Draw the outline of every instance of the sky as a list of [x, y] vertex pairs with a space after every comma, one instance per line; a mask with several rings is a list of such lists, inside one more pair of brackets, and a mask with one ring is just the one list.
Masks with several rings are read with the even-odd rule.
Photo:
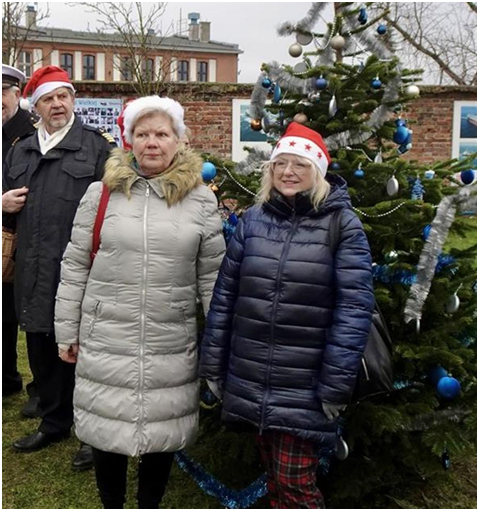
[[[181, 16], [185, 22], [189, 12], [201, 13], [200, 21], [211, 21], [211, 39], [216, 41], [235, 44], [244, 52], [239, 58], [239, 72], [238, 81], [242, 83], [255, 83], [260, 72], [261, 63], [275, 60], [283, 64], [294, 64], [301, 61], [301, 57], [294, 60], [288, 53], [289, 46], [295, 42], [295, 36], [279, 37], [276, 32], [276, 28], [285, 21], [295, 23], [306, 15], [312, 3], [292, 2], [251, 2], [231, 3], [223, 2], [168, 2], [162, 23], [163, 32], [167, 32], [173, 22], [175, 28]], [[78, 30], [95, 29], [95, 17], [77, 2], [37, 2], [38, 7], [41, 11], [48, 4], [50, 17], [39, 24], [59, 28], [68, 28]], [[331, 22], [332, 7], [325, 10], [324, 16]], [[315, 28], [320, 31], [324, 25], [320, 20]], [[143, 2], [145, 10], [150, 3]], [[312, 50], [313, 44], [306, 48]]]

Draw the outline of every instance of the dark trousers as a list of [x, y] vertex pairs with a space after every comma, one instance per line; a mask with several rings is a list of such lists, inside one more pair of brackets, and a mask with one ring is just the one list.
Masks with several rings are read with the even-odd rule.
[[38, 429], [44, 433], [65, 433], [69, 431], [73, 423], [73, 395], [75, 372], [75, 364], [64, 363], [58, 356], [58, 350], [54, 334], [36, 333], [26, 332], [28, 354], [40, 403], [42, 421]]
[[[105, 509], [121, 509], [125, 503], [128, 457], [120, 454], [102, 451], [94, 448], [93, 453], [96, 478], [101, 499]], [[175, 453], [161, 452], [145, 454], [141, 457], [138, 466], [138, 491], [137, 496], [139, 509], [157, 509], [164, 495]]]
[[8, 323], [2, 322], [2, 393], [4, 396], [22, 390], [22, 378], [17, 369], [17, 344], [18, 326], [16, 322], [12, 323]]

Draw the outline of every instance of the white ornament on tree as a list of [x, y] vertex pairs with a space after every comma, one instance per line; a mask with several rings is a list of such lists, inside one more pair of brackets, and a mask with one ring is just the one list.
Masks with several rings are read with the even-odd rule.
[[338, 50], [343, 49], [346, 43], [346, 41], [344, 37], [340, 35], [335, 35], [337, 36], [332, 37], [330, 43], [332, 48], [336, 50]]

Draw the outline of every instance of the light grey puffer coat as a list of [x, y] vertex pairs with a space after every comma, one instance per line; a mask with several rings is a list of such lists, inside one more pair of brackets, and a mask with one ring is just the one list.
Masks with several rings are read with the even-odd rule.
[[101, 450], [134, 456], [152, 452], [178, 451], [194, 441], [198, 428], [199, 384], [197, 368], [196, 296], [200, 296], [206, 313], [218, 271], [224, 254], [225, 246], [216, 197], [201, 181], [201, 159], [190, 151], [179, 153], [172, 166], [159, 177], [147, 180], [139, 176], [131, 166], [132, 155], [116, 148], [107, 163], [104, 181], [111, 193], [101, 233], [100, 249], [90, 270], [90, 263], [93, 229], [101, 193], [101, 182], [94, 183], [88, 188], [75, 217], [71, 240], [64, 254], [55, 312], [55, 328], [57, 343], [62, 345], [79, 344], [74, 401], [76, 433], [79, 439]]

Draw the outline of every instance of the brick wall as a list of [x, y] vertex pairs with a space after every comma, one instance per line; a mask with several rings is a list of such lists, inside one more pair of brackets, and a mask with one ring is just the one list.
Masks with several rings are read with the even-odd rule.
[[[249, 84], [198, 84], [166, 84], [163, 94], [178, 100], [184, 106], [186, 123], [192, 131], [192, 146], [199, 151], [210, 152], [225, 158], [231, 158], [232, 136], [232, 99], [249, 99], [253, 86]], [[407, 108], [406, 113], [413, 131], [413, 149], [404, 155], [405, 158], [418, 160], [427, 163], [451, 157], [454, 101], [476, 101], [477, 88], [452, 86], [445, 87], [425, 86], [421, 88], [421, 96]], [[134, 98], [135, 94], [127, 83], [95, 83], [79, 82], [75, 84], [78, 97], [120, 97], [124, 99]]]
[[407, 116], [410, 122], [410, 127], [413, 131], [413, 148], [405, 154], [405, 157], [426, 163], [451, 158], [452, 146], [454, 101], [477, 101], [477, 89], [472, 87], [447, 86], [449, 87], [428, 86], [421, 88], [421, 97], [410, 104], [406, 110]]

